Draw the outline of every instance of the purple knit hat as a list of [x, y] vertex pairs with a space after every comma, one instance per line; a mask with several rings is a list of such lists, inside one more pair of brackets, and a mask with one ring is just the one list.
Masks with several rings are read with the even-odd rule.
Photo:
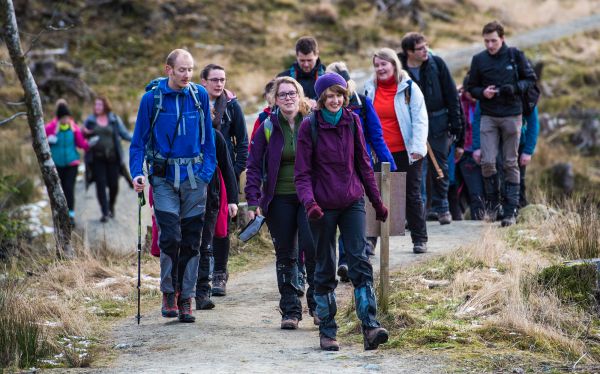
[[334, 72], [330, 72], [323, 75], [318, 78], [314, 87], [318, 98], [319, 96], [331, 86], [338, 85], [344, 88], [347, 88], [347, 83], [345, 79], [340, 75]]

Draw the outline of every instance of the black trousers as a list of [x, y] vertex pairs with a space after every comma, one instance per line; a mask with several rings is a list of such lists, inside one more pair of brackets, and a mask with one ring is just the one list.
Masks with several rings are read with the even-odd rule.
[[423, 158], [409, 165], [407, 151], [392, 153], [398, 172], [406, 172], [406, 216], [411, 237], [413, 243], [422, 242], [427, 242], [428, 240], [426, 224], [425, 220], [423, 203], [421, 197], [422, 164]]
[[324, 216], [318, 220], [310, 222], [311, 232], [316, 245], [316, 255], [317, 261], [314, 278], [315, 292], [319, 295], [324, 295], [334, 291], [337, 285], [336, 274], [336, 235], [338, 226], [343, 243], [348, 265], [348, 275], [355, 288], [364, 286], [368, 283], [372, 283], [373, 275], [372, 267], [365, 252], [365, 245], [366, 215], [364, 198], [362, 198], [343, 209], [330, 209], [324, 210]]
[[74, 189], [76, 181], [77, 172], [78, 166], [74, 165], [75, 166], [57, 167], [57, 171], [60, 179], [61, 186], [64, 192], [66, 198], [69, 211], [74, 211]]
[[[103, 216], [108, 216], [110, 211], [112, 211], [115, 205], [118, 192], [118, 187], [120, 172], [120, 163], [117, 161], [110, 161], [95, 157], [92, 164], [92, 169], [96, 186], [96, 192], [98, 201], [100, 205]], [[107, 188], [108, 186], [109, 195], [107, 199]]]
[[298, 247], [304, 248], [306, 257], [307, 279], [309, 286], [307, 293], [307, 302], [310, 310], [315, 310], [314, 293], [315, 248], [304, 207], [300, 202], [296, 194], [276, 195], [270, 203], [266, 218], [266, 222], [272, 238], [276, 253], [276, 266], [278, 286], [281, 297], [280, 302], [280, 307], [284, 316], [293, 316], [301, 319], [302, 311], [301, 303], [296, 290]]

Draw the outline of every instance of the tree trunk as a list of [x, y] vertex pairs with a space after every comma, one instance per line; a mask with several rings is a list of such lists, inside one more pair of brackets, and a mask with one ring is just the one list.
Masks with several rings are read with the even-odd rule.
[[54, 233], [59, 256], [72, 257], [74, 253], [71, 243], [71, 227], [69, 219], [67, 202], [61, 186], [56, 168], [51, 156], [50, 150], [45, 133], [42, 106], [37, 86], [27, 65], [21, 47], [14, 8], [12, 0], [0, 0], [0, 21], [2, 25], [2, 34], [11, 58], [14, 69], [20, 81], [25, 94], [25, 102], [27, 109], [27, 116], [32, 138], [32, 144], [49, 197], [54, 227]]

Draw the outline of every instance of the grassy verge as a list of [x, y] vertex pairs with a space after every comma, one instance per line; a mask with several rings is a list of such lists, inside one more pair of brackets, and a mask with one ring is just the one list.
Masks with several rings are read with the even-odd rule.
[[[550, 283], [546, 268], [570, 259], [596, 257], [600, 256], [600, 237], [597, 232], [599, 213], [597, 208], [580, 209], [580, 206], [573, 205], [558, 211], [549, 211], [544, 215], [522, 215], [521, 223], [507, 230], [489, 229], [476, 244], [461, 248], [451, 254], [436, 258], [393, 275], [389, 312], [381, 316], [382, 325], [390, 329], [391, 337], [385, 348], [426, 355], [444, 355], [450, 359], [449, 367], [458, 372], [491, 372], [519, 367], [528, 372], [561, 370], [576, 363], [578, 368], [596, 368], [600, 358], [600, 320], [597, 315], [595, 297], [597, 276], [593, 271], [593, 281], [585, 289], [581, 284], [553, 278]], [[355, 334], [360, 328], [352, 305], [348, 305], [343, 311], [341, 323], [343, 337], [350, 339], [361, 339]], [[595, 229], [588, 228], [594, 222]]]
[[[115, 323], [125, 318], [133, 320], [137, 312], [137, 255], [133, 254], [123, 256], [100, 251], [91, 253], [78, 253], [78, 257], [71, 261], [55, 261], [48, 252], [44, 255], [29, 253], [0, 264], [0, 367], [9, 370], [32, 367], [52, 368], [57, 367], [85, 367], [110, 361], [115, 353], [109, 336]], [[263, 232], [247, 244], [243, 244], [233, 235], [229, 271], [236, 273], [260, 266], [272, 260], [272, 250], [267, 231]], [[142, 315], [155, 308], [160, 303], [159, 276], [159, 260], [145, 253], [142, 258], [142, 274], [141, 303]]]

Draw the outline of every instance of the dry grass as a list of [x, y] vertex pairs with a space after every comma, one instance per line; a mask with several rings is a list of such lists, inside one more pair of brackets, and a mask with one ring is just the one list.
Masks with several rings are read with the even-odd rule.
[[[28, 260], [13, 261], [5, 264], [5, 273], [9, 277], [0, 284], [1, 290], [10, 290], [10, 282], [17, 282], [20, 290], [17, 301], [21, 304], [27, 305], [35, 325], [40, 326], [48, 348], [41, 351], [34, 361], [41, 366], [53, 367], [57, 366], [80, 367], [88, 366], [91, 362], [94, 354], [105, 349], [100, 343], [109, 329], [105, 329], [115, 318], [132, 317], [135, 312], [136, 287], [137, 281], [136, 260], [133, 255], [119, 256], [112, 253], [96, 254], [78, 252], [77, 259], [70, 261], [48, 261], [48, 257], [32, 254]], [[142, 301], [143, 308], [156, 301], [158, 264], [155, 259], [144, 256], [143, 262]], [[13, 361], [9, 364], [13, 367], [22, 367], [22, 362]], [[13, 313], [6, 316], [18, 315]]]

